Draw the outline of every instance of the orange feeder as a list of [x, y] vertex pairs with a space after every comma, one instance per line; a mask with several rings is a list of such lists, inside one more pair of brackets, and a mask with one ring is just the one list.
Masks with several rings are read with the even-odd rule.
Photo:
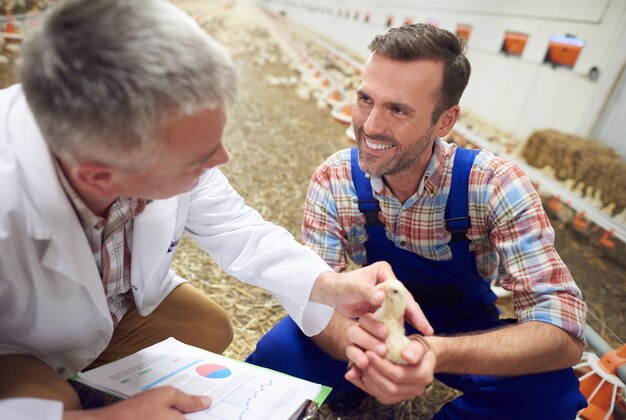
[[343, 102], [343, 96], [340, 91], [336, 88], [332, 88], [334, 89], [329, 89], [326, 94], [326, 101], [328, 105], [334, 108], [338, 106], [339, 104]]
[[17, 34], [17, 29], [15, 24], [14, 21], [13, 15], [11, 11], [7, 11], [6, 16], [7, 19], [4, 26], [4, 32], [8, 34]]
[[550, 38], [549, 47], [545, 61], [557, 66], [558, 65], [568, 67], [574, 67], [580, 53], [586, 42], [572, 36], [554, 36]]
[[617, 374], [617, 369], [626, 364], [626, 344], [617, 349], [608, 352], [599, 359], [594, 353], [584, 353], [583, 362], [575, 367], [576, 372], [583, 375], [579, 376], [581, 393], [586, 397], [589, 406], [579, 412], [579, 418], [587, 420], [612, 420], [616, 418], [613, 414], [618, 406], [622, 409], [626, 408], [625, 398], [626, 386]]
[[576, 229], [581, 230], [587, 230], [588, 226], [588, 222], [584, 220], [585, 211], [580, 211], [582, 212], [578, 212], [572, 221], [572, 224]]
[[458, 24], [456, 32], [456, 35], [466, 41], [468, 40], [471, 32], [472, 26], [465, 24]]
[[613, 235], [613, 230], [608, 230], [603, 233], [603, 234], [599, 240], [600, 245], [606, 248], [611, 249], [615, 248], [616, 245], [615, 242], [610, 239]]
[[560, 196], [556, 195], [552, 197], [552, 198], [549, 205], [550, 209], [551, 209], [556, 212], [560, 211], [562, 209], [562, 205], [560, 200]]
[[389, 15], [387, 18], [386, 23], [386, 27], [391, 27], [393, 24], [393, 16]]
[[342, 123], [349, 124], [352, 122], [352, 104], [344, 102], [345, 103], [341, 104], [336, 108], [331, 111], [331, 116]]
[[528, 39], [528, 35], [522, 33], [512, 32], [506, 32], [505, 37], [501, 51], [507, 54], [521, 56], [525, 47], [526, 43]]

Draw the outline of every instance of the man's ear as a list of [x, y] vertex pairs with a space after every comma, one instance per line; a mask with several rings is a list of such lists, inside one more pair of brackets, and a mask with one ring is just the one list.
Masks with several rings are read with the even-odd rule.
[[108, 166], [97, 163], [80, 163], [70, 169], [72, 173], [72, 178], [79, 184], [78, 188], [84, 191], [88, 191], [103, 196], [116, 196], [118, 192], [118, 188], [114, 180], [112, 169]]
[[435, 134], [441, 138], [446, 136], [452, 129], [458, 118], [460, 114], [460, 108], [457, 104], [448, 109], [443, 112], [440, 116], [438, 121], [437, 121]]

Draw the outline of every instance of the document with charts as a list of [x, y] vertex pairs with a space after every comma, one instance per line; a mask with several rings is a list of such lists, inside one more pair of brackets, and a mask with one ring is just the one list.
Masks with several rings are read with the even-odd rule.
[[89, 386], [120, 397], [125, 398], [146, 390], [165, 385], [172, 385], [190, 394], [199, 395], [209, 395], [212, 399], [212, 404], [209, 409], [185, 415], [189, 419], [287, 419], [295, 413], [305, 400], [312, 400], [321, 404], [330, 391], [330, 388], [287, 375], [235, 360], [182, 343], [171, 337], [161, 342], [122, 359], [88, 371], [79, 373], [74, 379]]

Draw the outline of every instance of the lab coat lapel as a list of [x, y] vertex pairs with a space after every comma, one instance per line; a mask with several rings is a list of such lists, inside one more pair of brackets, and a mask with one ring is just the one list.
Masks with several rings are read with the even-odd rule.
[[146, 207], [142, 214], [134, 219], [131, 269], [131, 277], [133, 281], [133, 290], [137, 301], [142, 299], [146, 283], [152, 279], [156, 271], [167, 252], [175, 231], [178, 203], [178, 196], [163, 200], [155, 200]]
[[[86, 287], [96, 306], [105, 316], [110, 317], [100, 276], [88, 243], [79, 220], [60, 183], [55, 169], [52, 156], [28, 109], [22, 109], [11, 117], [8, 131], [23, 181], [24, 191], [24, 207], [28, 214], [28, 231], [32, 238], [42, 243], [45, 249], [39, 258], [44, 271], [48, 269], [60, 274], [68, 280]], [[25, 100], [22, 96], [19, 106], [27, 108]]]

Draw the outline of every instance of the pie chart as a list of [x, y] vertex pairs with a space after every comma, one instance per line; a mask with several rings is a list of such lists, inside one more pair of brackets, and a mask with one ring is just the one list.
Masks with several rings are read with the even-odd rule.
[[196, 372], [203, 377], [215, 379], [225, 378], [231, 375], [231, 370], [223, 366], [215, 364], [204, 364], [196, 367]]

